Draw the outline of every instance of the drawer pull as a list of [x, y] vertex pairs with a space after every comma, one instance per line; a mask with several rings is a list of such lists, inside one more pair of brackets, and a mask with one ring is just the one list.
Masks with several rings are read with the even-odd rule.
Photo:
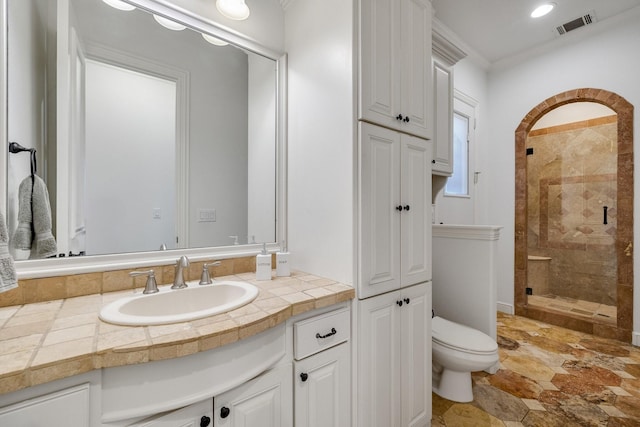
[[337, 334], [337, 332], [335, 328], [331, 328], [331, 332], [327, 333], [326, 335], [322, 335], [319, 333], [316, 334], [316, 338], [321, 339], [327, 338], [336, 334]]

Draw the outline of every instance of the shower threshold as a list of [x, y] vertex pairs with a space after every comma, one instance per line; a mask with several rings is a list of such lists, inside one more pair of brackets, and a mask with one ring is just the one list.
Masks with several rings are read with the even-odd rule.
[[549, 294], [543, 295], [529, 295], [527, 301], [528, 305], [542, 310], [562, 313], [570, 316], [601, 323], [613, 325], [617, 325], [617, 307], [613, 306]]

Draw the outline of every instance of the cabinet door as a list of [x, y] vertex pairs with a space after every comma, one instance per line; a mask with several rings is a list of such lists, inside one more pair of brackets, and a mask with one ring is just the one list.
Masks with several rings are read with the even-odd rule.
[[431, 10], [432, 6], [430, 0], [402, 0], [401, 39], [402, 58], [401, 67], [401, 113], [405, 117], [401, 129], [406, 132], [425, 138], [431, 138], [431, 102], [431, 52], [432, 46], [431, 33], [432, 23]]
[[404, 303], [401, 310], [401, 362], [402, 370], [401, 377], [402, 423], [402, 427], [428, 426], [431, 419], [431, 347], [431, 282], [413, 286], [402, 290], [402, 299]]
[[174, 411], [162, 416], [150, 420], [139, 422], [130, 427], [206, 427], [211, 426], [213, 415], [213, 399], [208, 400], [191, 405]]
[[403, 123], [395, 118], [401, 111], [400, 98], [400, 68], [401, 64], [400, 37], [400, 2], [395, 0], [360, 0], [360, 71], [359, 88], [360, 95], [359, 118], [391, 127], [399, 127]]
[[451, 68], [443, 63], [434, 58], [433, 65], [434, 109], [434, 124], [433, 173], [440, 175], [450, 176], [453, 172], [453, 87]]
[[291, 427], [293, 423], [292, 390], [291, 375], [292, 369], [290, 363], [281, 367], [275, 368], [240, 386], [214, 398], [214, 427]]
[[351, 422], [350, 401], [351, 403], [349, 344], [345, 343], [321, 352], [295, 363], [294, 375], [295, 427], [349, 427]]
[[358, 422], [360, 427], [400, 427], [401, 418], [401, 404], [400, 325], [401, 307], [399, 303], [401, 297], [400, 292], [396, 291], [356, 302], [358, 306], [358, 354], [357, 358], [358, 380], [357, 393], [355, 403], [358, 413]]
[[90, 425], [90, 383], [62, 390], [14, 404], [0, 409], [0, 426], [25, 427], [35, 426], [62, 427], [81, 427]]
[[431, 160], [431, 145], [429, 141], [407, 135], [402, 135], [401, 140], [401, 202], [403, 209], [401, 215], [401, 283], [402, 287], [424, 282], [431, 279]]
[[359, 239], [359, 297], [364, 298], [400, 288], [400, 219], [402, 215], [400, 193], [400, 133], [366, 123], [360, 123], [360, 157], [361, 161], [360, 180], [360, 195], [359, 206], [360, 210]]

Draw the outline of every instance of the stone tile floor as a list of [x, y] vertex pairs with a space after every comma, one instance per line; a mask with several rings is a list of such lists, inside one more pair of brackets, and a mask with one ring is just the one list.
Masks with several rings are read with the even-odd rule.
[[498, 313], [498, 339], [501, 367], [494, 376], [483, 372], [473, 373], [474, 401], [469, 403], [456, 403], [433, 394], [433, 415], [432, 426], [460, 427], [475, 426], [578, 427], [591, 426], [614, 427], [640, 426], [640, 348], [618, 341], [605, 339], [532, 320], [522, 317]]
[[559, 296], [550, 294], [540, 296], [534, 295], [529, 296], [527, 301], [530, 306], [537, 306], [548, 310], [560, 312], [581, 318], [586, 318], [598, 322], [616, 325], [617, 321], [617, 307], [592, 302]]

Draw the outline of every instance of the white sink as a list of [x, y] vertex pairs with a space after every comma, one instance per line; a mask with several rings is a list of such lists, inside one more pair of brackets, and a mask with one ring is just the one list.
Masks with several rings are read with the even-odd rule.
[[222, 313], [238, 308], [249, 303], [255, 299], [259, 292], [257, 287], [248, 283], [235, 281], [223, 281], [201, 286], [196, 281], [188, 283], [189, 287], [184, 289], [171, 290], [169, 286], [161, 288], [159, 293], [147, 295], [139, 294], [119, 299], [103, 307], [99, 315], [101, 320], [114, 324], [135, 326], [169, 324], [189, 321]]

